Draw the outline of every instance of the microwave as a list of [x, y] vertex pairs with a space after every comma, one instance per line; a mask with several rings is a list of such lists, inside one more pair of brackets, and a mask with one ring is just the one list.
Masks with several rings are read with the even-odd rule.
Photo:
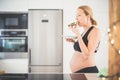
[[28, 13], [0, 13], [0, 29], [28, 29]]

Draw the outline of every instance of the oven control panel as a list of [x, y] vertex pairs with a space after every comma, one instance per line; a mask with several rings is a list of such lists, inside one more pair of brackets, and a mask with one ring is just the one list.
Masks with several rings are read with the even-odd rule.
[[0, 36], [27, 36], [28, 35], [27, 30], [0, 30]]
[[24, 31], [2, 31], [1, 34], [2, 35], [4, 36], [9, 35], [15, 36], [18, 35], [26, 35], [26, 32]]

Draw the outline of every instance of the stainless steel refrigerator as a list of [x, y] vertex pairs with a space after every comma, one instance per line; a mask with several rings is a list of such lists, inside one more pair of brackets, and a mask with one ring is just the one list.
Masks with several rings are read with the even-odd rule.
[[62, 73], [63, 69], [63, 48], [62, 43], [63, 45], [62, 38], [63, 17], [63, 11], [59, 9], [30, 9], [29, 12], [29, 29], [28, 27], [29, 33], [29, 72], [32, 73]]

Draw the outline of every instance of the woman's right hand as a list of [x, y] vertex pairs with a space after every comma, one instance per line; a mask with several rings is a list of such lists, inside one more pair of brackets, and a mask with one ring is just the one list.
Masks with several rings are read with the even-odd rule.
[[66, 41], [69, 42], [74, 43], [76, 41], [74, 39], [70, 38], [66, 38]]

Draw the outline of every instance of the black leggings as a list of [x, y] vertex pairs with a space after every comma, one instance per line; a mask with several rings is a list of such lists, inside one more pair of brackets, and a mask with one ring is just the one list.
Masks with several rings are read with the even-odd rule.
[[84, 68], [75, 72], [76, 73], [98, 73], [99, 72], [96, 66], [92, 66], [94, 67], [90, 67]]

